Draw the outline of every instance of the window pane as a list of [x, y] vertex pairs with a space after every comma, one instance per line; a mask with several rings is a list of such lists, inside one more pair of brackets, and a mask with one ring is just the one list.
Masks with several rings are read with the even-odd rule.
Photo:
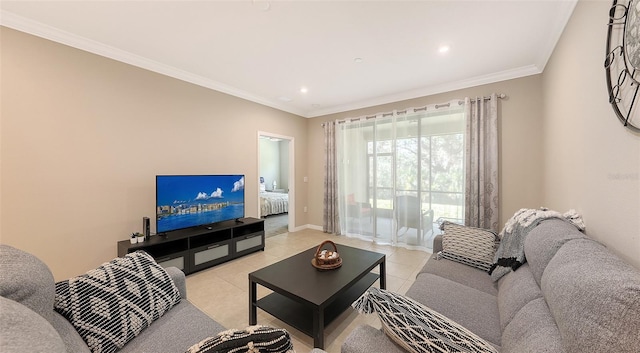
[[464, 182], [463, 163], [463, 138], [462, 134], [452, 134], [450, 135], [433, 136], [432, 141], [432, 190], [441, 191], [451, 191], [462, 192], [464, 189], [463, 180]]
[[432, 195], [433, 202], [432, 207], [437, 218], [444, 218], [444, 219], [456, 222], [460, 222], [464, 220], [464, 195], [461, 193], [438, 193], [434, 192]]
[[417, 190], [418, 186], [418, 146], [416, 138], [397, 139], [396, 150], [396, 187], [397, 191], [408, 190]]
[[392, 153], [392, 149], [393, 129], [392, 119], [388, 118], [378, 118], [375, 123], [375, 127], [376, 153]]
[[393, 185], [393, 161], [392, 156], [388, 155], [382, 156], [378, 155], [376, 169], [377, 187], [386, 187], [391, 188]]
[[[393, 190], [390, 188], [377, 188], [376, 198], [377, 196], [376, 204], [376, 208], [378, 209], [391, 210], [393, 206]], [[388, 217], [390, 215], [384, 215]]]
[[424, 137], [421, 137], [420, 141], [421, 157], [421, 181], [420, 183], [422, 190], [431, 190], [431, 138], [428, 136]]
[[427, 211], [432, 209], [433, 208], [431, 202], [431, 194], [432, 193], [423, 191], [422, 193], [421, 191], [421, 207], [422, 211]]
[[376, 152], [379, 154], [387, 154], [392, 152], [391, 145], [392, 147], [391, 141], [389, 140], [385, 140], [381, 141], [376, 141]]

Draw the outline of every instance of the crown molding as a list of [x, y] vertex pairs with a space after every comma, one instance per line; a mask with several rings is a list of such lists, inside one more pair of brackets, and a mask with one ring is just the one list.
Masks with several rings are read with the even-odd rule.
[[453, 82], [428, 86], [417, 89], [331, 107], [316, 109], [300, 109], [289, 106], [276, 99], [270, 99], [252, 94], [243, 90], [153, 60], [83, 37], [28, 19], [5, 10], [0, 10], [0, 25], [115, 60], [223, 93], [282, 111], [306, 118], [310, 118], [359, 109], [458, 90], [542, 73], [568, 21], [574, 10], [578, 0], [563, 1], [566, 11], [561, 11], [563, 15], [563, 20], [558, 22], [552, 36], [549, 37], [544, 50], [541, 50], [535, 64]]
[[278, 103], [219, 82], [167, 65], [158, 62], [123, 50], [115, 48], [93, 40], [73, 34], [45, 24], [25, 18], [5, 10], [0, 10], [0, 25], [59, 43], [134, 66], [187, 82], [276, 109], [300, 116], [305, 117], [305, 112]]
[[464, 89], [492, 83], [514, 79], [543, 73], [541, 69], [535, 65], [530, 65], [513, 69], [449, 83], [434, 85], [418, 89], [390, 95], [383, 96], [364, 101], [360, 101], [343, 105], [308, 112], [307, 117], [310, 118], [360, 109], [412, 99]]

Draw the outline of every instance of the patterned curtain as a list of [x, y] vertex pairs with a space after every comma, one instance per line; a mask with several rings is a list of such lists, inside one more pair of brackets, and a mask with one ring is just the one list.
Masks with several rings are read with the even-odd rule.
[[323, 124], [324, 130], [324, 164], [325, 168], [324, 185], [324, 193], [323, 202], [324, 206], [323, 217], [323, 231], [329, 233], [340, 234], [339, 208], [338, 205], [338, 185], [336, 143], [335, 130], [336, 122], [327, 122]]
[[465, 225], [498, 231], [499, 223], [498, 144], [497, 96], [494, 92], [488, 101], [481, 97], [473, 99], [465, 98], [466, 125], [465, 144], [465, 176]]

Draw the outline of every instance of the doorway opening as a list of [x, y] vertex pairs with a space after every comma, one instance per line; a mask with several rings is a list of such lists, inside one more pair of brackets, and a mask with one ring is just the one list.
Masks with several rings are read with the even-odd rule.
[[258, 216], [265, 220], [265, 233], [266, 237], [293, 231], [295, 219], [295, 188], [294, 141], [293, 137], [258, 131], [258, 171], [259, 177], [258, 184]]

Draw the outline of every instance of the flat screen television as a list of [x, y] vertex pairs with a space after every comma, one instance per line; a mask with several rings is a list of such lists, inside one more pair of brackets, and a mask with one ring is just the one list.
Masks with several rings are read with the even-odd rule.
[[244, 175], [156, 175], [156, 233], [160, 234], [182, 229], [209, 225], [230, 220], [237, 220], [244, 217]]

